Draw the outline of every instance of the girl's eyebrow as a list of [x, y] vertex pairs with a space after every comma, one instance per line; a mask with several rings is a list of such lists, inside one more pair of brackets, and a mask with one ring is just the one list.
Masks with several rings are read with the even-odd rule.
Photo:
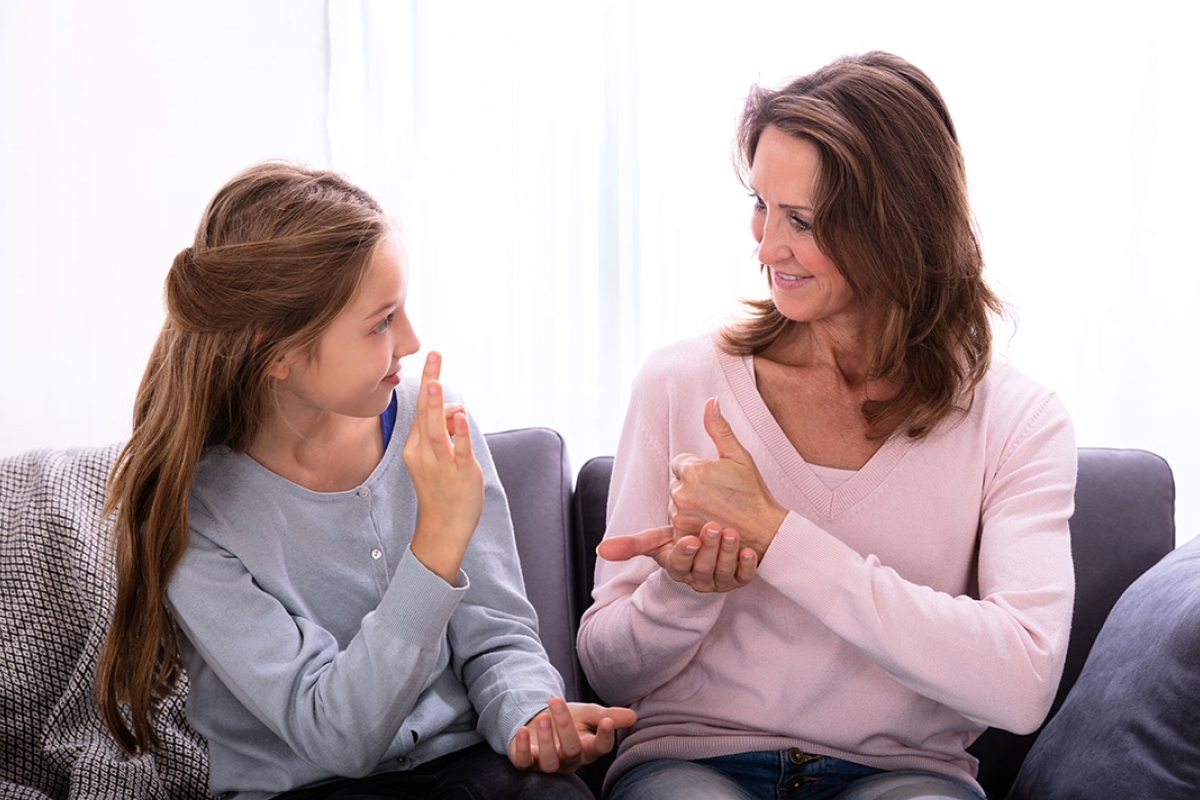
[[379, 308], [367, 315], [364, 319], [369, 320], [374, 318], [380, 315], [386, 311], [389, 311], [400, 306], [400, 301], [390, 301], [380, 306]]

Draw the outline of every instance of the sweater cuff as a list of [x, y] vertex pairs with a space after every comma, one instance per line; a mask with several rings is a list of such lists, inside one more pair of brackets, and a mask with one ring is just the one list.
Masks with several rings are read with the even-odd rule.
[[[428, 569], [412, 552], [410, 548], [406, 549], [400, 560], [391, 582], [391, 586], [379, 608], [397, 628], [411, 633], [417, 641], [422, 641], [431, 636], [442, 636], [450, 619], [469, 587], [467, 576], [460, 570], [454, 586], [450, 586], [440, 577]], [[412, 613], [413, 608], [420, 608], [421, 614]]]
[[673, 617], [682, 614], [688, 618], [709, 617], [714, 618], [718, 616], [724, 603], [727, 593], [719, 592], [698, 592], [688, 585], [673, 579], [664, 568], [661, 567], [649, 576], [643, 585], [649, 603], [648, 608], [663, 608]]

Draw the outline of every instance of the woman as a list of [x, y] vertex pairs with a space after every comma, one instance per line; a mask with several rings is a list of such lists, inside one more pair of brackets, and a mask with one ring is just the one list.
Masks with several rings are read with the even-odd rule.
[[720, 334], [670, 345], [650, 358], [635, 383], [614, 469], [607, 538], [600, 548], [593, 607], [584, 615], [579, 638], [580, 656], [592, 684], [607, 701], [633, 706], [640, 719], [623, 741], [607, 782], [612, 798], [755, 797], [868, 798], [903, 785], [904, 797], [982, 798], [968, 746], [988, 725], [1021, 732], [1035, 730], [1049, 709], [1061, 674], [1072, 611], [1073, 581], [1067, 522], [1072, 511], [1076, 456], [1072, 425], [1058, 397], [1006, 365], [992, 362], [989, 315], [1002, 307], [982, 278], [982, 257], [970, 216], [962, 158], [953, 124], [937, 89], [925, 74], [896, 55], [872, 53], [837, 61], [777, 91], [756, 89], [748, 100], [738, 134], [739, 167], [753, 198], [752, 229], [772, 295]]

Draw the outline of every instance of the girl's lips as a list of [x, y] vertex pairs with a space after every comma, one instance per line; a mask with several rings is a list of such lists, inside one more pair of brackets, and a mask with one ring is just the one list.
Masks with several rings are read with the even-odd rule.
[[389, 384], [394, 385], [398, 385], [401, 379], [399, 370], [388, 375], [383, 378], [383, 382]]

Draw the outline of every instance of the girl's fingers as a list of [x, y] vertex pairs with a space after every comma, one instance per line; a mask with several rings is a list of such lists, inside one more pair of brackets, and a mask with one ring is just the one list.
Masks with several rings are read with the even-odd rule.
[[573, 767], [578, 765], [583, 749], [575, 723], [574, 718], [566, 703], [560, 698], [556, 698], [551, 701], [549, 708], [556, 730], [560, 757], [560, 768], [564, 766]]
[[537, 767], [541, 772], [554, 773], [559, 770], [559, 761], [552, 722], [548, 714], [541, 714], [536, 718], [535, 723], [537, 743]]
[[473, 453], [469, 426], [465, 412], [459, 411], [453, 417], [454, 447], [456, 461], [461, 464], [468, 464], [473, 458]]
[[532, 752], [532, 744], [529, 730], [525, 727], [520, 727], [517, 732], [510, 750], [510, 760], [517, 769], [525, 770], [533, 766], [535, 759]]
[[[431, 443], [437, 442], [441, 439], [448, 439], [446, 428], [442, 389], [441, 384], [435, 379], [431, 379], [423, 389], [421, 393], [426, 401], [423, 416], [420, 417], [423, 428], [423, 433]], [[423, 413], [419, 410], [418, 415]]]
[[429, 406], [429, 391], [431, 382], [436, 381], [440, 374], [441, 359], [439, 354], [435, 352], [429, 352], [422, 370], [421, 381], [416, 400], [416, 415], [412, 432], [420, 436], [424, 433], [423, 429]]

